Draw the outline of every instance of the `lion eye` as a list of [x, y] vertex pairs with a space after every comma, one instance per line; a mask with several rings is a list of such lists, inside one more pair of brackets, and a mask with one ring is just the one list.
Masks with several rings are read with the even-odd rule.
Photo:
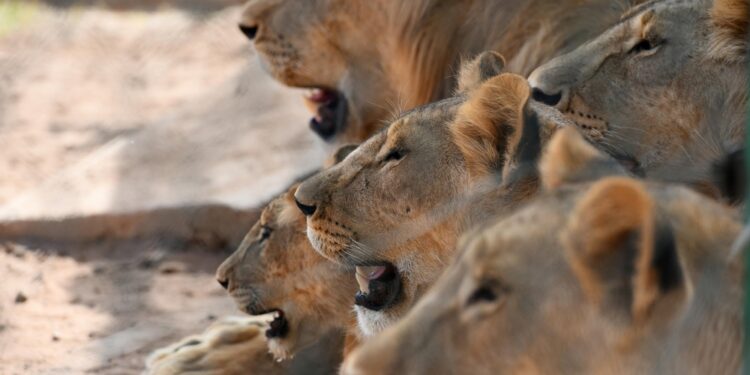
[[497, 298], [497, 293], [488, 285], [482, 285], [475, 290], [469, 297], [467, 301], [467, 305], [471, 305], [479, 303], [488, 302], [494, 302]]
[[389, 153], [387, 155], [384, 160], [385, 162], [392, 161], [396, 161], [402, 159], [404, 155], [402, 151], [397, 149], [393, 150]]
[[653, 50], [656, 46], [655, 44], [650, 41], [646, 39], [639, 41], [635, 46], [633, 46], [629, 52], [630, 53], [635, 54], [647, 51]]
[[261, 227], [260, 238], [261, 241], [267, 240], [270, 236], [272, 232], [272, 228], [269, 227], [265, 225], [264, 225]]

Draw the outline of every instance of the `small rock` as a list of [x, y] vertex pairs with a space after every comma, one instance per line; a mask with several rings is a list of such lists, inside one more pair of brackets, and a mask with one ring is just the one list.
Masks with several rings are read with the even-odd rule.
[[208, 314], [210, 315], [207, 315], [206, 320], [209, 321], [214, 321], [218, 318], [214, 315], [212, 314]]
[[172, 274], [179, 273], [185, 271], [185, 265], [182, 263], [173, 261], [169, 261], [161, 264], [158, 270], [160, 273], [165, 274]]
[[58, 335], [54, 334], [53, 334], [51, 338], [53, 342], [58, 342], [60, 339]]
[[18, 292], [15, 298], [15, 302], [16, 304], [20, 304], [25, 303], [28, 299], [28, 298], [24, 293], [20, 292]]
[[167, 256], [167, 252], [163, 250], [155, 250], [145, 255], [138, 263], [138, 267], [145, 269], [149, 269], [153, 268], [162, 262]]

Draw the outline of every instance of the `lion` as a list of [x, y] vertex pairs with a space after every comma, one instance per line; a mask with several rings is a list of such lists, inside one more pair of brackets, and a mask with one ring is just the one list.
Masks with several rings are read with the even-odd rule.
[[597, 35], [615, 22], [631, 1], [591, 0], [510, 0], [506, 1], [382, 0], [361, 1], [341, 0], [250, 0], [243, 11], [239, 29], [252, 41], [264, 67], [275, 79], [288, 86], [309, 89], [305, 101], [315, 114], [309, 125], [318, 135], [335, 145], [362, 142], [383, 126], [395, 109], [409, 109], [450, 96], [458, 85], [455, 74], [463, 59], [487, 50], [495, 50], [509, 58], [508, 70], [525, 76], [542, 63]]
[[451, 258], [459, 233], [492, 217], [508, 212], [536, 193], [538, 186], [534, 163], [540, 148], [556, 125], [555, 116], [529, 103], [530, 89], [524, 77], [502, 72], [504, 61], [501, 55], [487, 51], [465, 66], [461, 73], [462, 91], [453, 97], [406, 112], [386, 128], [353, 151], [340, 163], [304, 181], [295, 193], [296, 204], [307, 217], [307, 234], [312, 245], [319, 253], [337, 263], [356, 267], [355, 277], [360, 289], [355, 298], [357, 319], [361, 333], [367, 339], [400, 318], [439, 275]]
[[304, 349], [290, 361], [278, 361], [268, 352], [266, 339], [264, 335], [268, 322], [264, 317], [225, 317], [213, 324], [202, 334], [189, 336], [173, 344], [152, 353], [147, 359], [145, 374], [154, 375], [177, 375], [186, 373], [208, 375], [235, 375], [258, 374], [270, 375], [277, 374], [329, 374], [335, 372], [340, 363], [340, 354], [329, 349], [340, 344], [340, 338], [333, 334], [322, 337], [320, 346]]
[[640, 181], [623, 175], [622, 169], [586, 142], [572, 126], [558, 131], [549, 145], [540, 167], [544, 192], [521, 209], [463, 241], [457, 260], [405, 318], [352, 353], [343, 366], [344, 375], [428, 373], [507, 374], [736, 374], [740, 370], [742, 334], [742, 261], [729, 256], [732, 242], [741, 229], [734, 210], [681, 185]]
[[236, 252], [222, 263], [216, 273], [217, 279], [233, 298], [241, 311], [253, 315], [274, 314], [276, 317], [265, 332], [269, 348], [276, 358], [280, 360], [292, 357], [300, 350], [314, 344], [330, 330], [346, 331], [351, 327], [352, 336], [347, 338], [349, 348], [356, 344], [356, 327], [351, 309], [352, 297], [357, 289], [356, 283], [352, 278], [353, 268], [348, 268], [331, 262], [317, 254], [308, 241], [305, 232], [305, 218], [295, 206], [293, 195], [297, 188], [297, 183], [286, 192], [271, 202], [263, 211], [260, 219], [248, 233]]
[[551, 60], [534, 71], [529, 77], [534, 99], [556, 107], [578, 126], [587, 137], [608, 152], [625, 160], [647, 177], [674, 182], [699, 184], [711, 178], [711, 166], [722, 157], [743, 145], [748, 93], [748, 21], [750, 17], [750, 0], [664, 0], [646, 2], [626, 13], [617, 25], [571, 52]]

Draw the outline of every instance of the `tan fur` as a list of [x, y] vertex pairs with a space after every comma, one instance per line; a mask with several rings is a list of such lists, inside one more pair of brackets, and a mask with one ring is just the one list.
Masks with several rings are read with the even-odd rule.
[[568, 51], [589, 37], [596, 35], [617, 18], [628, 2], [614, 3], [608, 0], [566, 0], [562, 1], [526, 0], [495, 1], [387, 0], [358, 1], [342, 0], [250, 0], [243, 13], [242, 25], [259, 27], [253, 42], [265, 66], [275, 78], [287, 85], [298, 87], [318, 87], [336, 90], [347, 99], [348, 115], [345, 126], [330, 140], [336, 144], [364, 141], [382, 127], [392, 114], [450, 96], [459, 85], [456, 76], [461, 61], [486, 50], [496, 50], [508, 58], [509, 71], [524, 75], [552, 57]]
[[[252, 314], [262, 313], [274, 309], [281, 309], [289, 324], [288, 335], [269, 339], [269, 347], [278, 359], [290, 358], [302, 349], [313, 344], [331, 330], [346, 330], [352, 326], [351, 299], [356, 289], [356, 284], [351, 277], [351, 270], [334, 264], [319, 256], [310, 245], [305, 235], [305, 221], [294, 202], [293, 194], [296, 189], [296, 184], [268, 205], [264, 210], [259, 221], [249, 232], [237, 251], [222, 264], [217, 271], [217, 279], [228, 283], [228, 291], [242, 311]], [[332, 347], [332, 351], [341, 351], [342, 347]], [[263, 239], [265, 230], [268, 237]]]
[[[474, 374], [737, 374], [740, 365], [742, 336], [742, 262], [729, 258], [731, 243], [741, 230], [735, 211], [680, 186], [645, 182], [619, 176], [599, 178], [603, 172], [591, 176], [595, 181], [584, 181], [574, 172], [575, 179], [555, 172], [555, 180], [565, 182], [528, 203], [525, 207], [463, 240], [461, 255], [405, 318], [356, 350], [343, 364], [343, 375], [420, 373], [439, 374], [469, 373]], [[559, 132], [552, 143], [562, 150], [580, 149], [581, 143], [568, 132]], [[564, 171], [575, 171], [582, 159], [573, 157], [571, 166], [561, 165]], [[601, 154], [587, 161], [598, 163]]]
[[[512, 180], [504, 177], [513, 171], [535, 171], [532, 164], [519, 167], [506, 165], [505, 161], [516, 160], [511, 155], [523, 133], [522, 113], [528, 96], [528, 84], [518, 75], [503, 74], [480, 83], [478, 87], [451, 98], [410, 111], [393, 122], [387, 129], [364, 143], [341, 163], [312, 177], [300, 185], [294, 197], [302, 204], [316, 207], [315, 212], [307, 218], [307, 234], [314, 248], [325, 257], [343, 264], [359, 266], [388, 262], [398, 270], [401, 287], [398, 302], [376, 312], [356, 305], [360, 329], [364, 335], [371, 336], [397, 321], [431, 284], [452, 257], [459, 234], [490, 217], [507, 213], [534, 194], [539, 186], [533, 174]], [[474, 77], [480, 76], [468, 68], [462, 71]], [[401, 155], [396, 159], [388, 159], [395, 151]], [[473, 63], [473, 69], [479, 69], [481, 64]]]

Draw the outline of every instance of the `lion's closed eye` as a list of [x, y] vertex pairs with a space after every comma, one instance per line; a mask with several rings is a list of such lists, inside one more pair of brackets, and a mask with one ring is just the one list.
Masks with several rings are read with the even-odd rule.
[[397, 161], [403, 159], [405, 153], [403, 150], [399, 149], [394, 149], [388, 153], [384, 159], [384, 162]]

